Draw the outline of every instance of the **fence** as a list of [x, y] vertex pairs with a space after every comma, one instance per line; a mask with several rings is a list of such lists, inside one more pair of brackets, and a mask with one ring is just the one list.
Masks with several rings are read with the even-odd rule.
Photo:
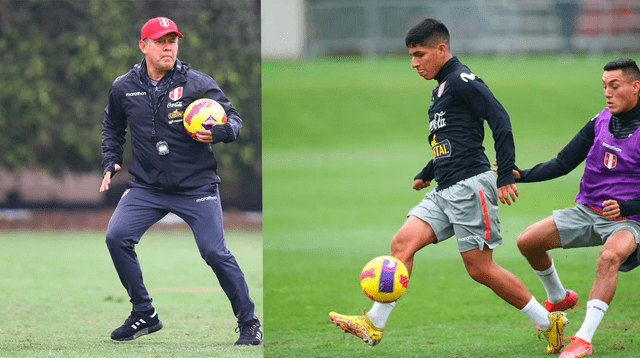
[[371, 56], [387, 53], [406, 53], [403, 36], [411, 26], [427, 17], [437, 18], [445, 23], [451, 34], [451, 50], [456, 53], [482, 53], [509, 54], [539, 52], [573, 53], [584, 52], [595, 54], [611, 51], [640, 51], [640, 2], [633, 1], [573, 0], [456, 0], [452, 1], [440, 0], [425, 1], [407, 0], [340, 0], [315, 0], [307, 3], [306, 20], [307, 34], [305, 52], [306, 57], [353, 54]]

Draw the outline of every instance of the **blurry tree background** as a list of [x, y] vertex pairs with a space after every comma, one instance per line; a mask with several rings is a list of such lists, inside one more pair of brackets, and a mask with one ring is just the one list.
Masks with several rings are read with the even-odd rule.
[[[261, 109], [260, 0], [121, 1], [101, 0], [1, 0], [0, 5], [0, 77], [3, 81], [0, 90], [0, 167], [16, 172], [26, 168], [36, 168], [60, 175], [64, 172], [101, 174], [101, 124], [111, 82], [144, 58], [138, 47], [141, 26], [150, 18], [164, 15], [175, 21], [185, 38], [180, 40], [179, 59], [192, 65], [196, 69], [214, 78], [243, 118], [241, 138], [229, 145], [217, 144], [213, 146], [223, 183], [221, 187], [223, 201], [243, 209], [261, 210]], [[126, 170], [131, 160], [130, 146], [126, 140], [124, 168], [117, 177], [130, 177]], [[111, 190], [104, 202], [113, 204], [123, 192]]]

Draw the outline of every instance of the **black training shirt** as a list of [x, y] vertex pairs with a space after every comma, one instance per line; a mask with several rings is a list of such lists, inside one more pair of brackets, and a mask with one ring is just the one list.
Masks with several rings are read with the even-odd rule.
[[515, 149], [510, 121], [508, 114], [483, 81], [455, 57], [453, 57], [444, 64], [435, 77], [439, 85], [433, 90], [431, 104], [428, 111], [430, 134], [428, 138], [432, 149], [432, 159], [427, 165], [415, 178], [427, 181], [436, 180], [438, 184], [436, 190], [441, 190], [460, 181], [490, 170], [490, 163], [484, 152], [483, 142], [484, 138], [484, 129], [483, 120], [487, 121], [493, 135], [498, 166], [497, 187], [514, 182], [512, 171], [515, 160]]

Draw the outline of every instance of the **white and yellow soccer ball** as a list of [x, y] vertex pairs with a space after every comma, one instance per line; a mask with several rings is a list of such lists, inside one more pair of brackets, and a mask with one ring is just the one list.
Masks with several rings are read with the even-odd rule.
[[220, 103], [214, 100], [206, 98], [202, 98], [191, 103], [186, 109], [183, 116], [183, 124], [186, 131], [191, 137], [196, 138], [196, 129], [203, 129], [210, 130], [213, 125], [202, 125], [205, 121], [212, 119], [219, 124], [223, 124], [227, 122], [226, 112]]
[[408, 283], [409, 277], [408, 272], [404, 264], [397, 258], [390, 256], [381, 256], [375, 258], [365, 265], [360, 276], [360, 282], [363, 292], [372, 300], [383, 303], [389, 303], [397, 300], [405, 293]]

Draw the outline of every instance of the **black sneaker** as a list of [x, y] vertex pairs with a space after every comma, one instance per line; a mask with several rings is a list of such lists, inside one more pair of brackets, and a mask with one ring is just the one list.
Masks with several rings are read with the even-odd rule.
[[260, 326], [259, 320], [252, 320], [243, 325], [237, 327], [235, 331], [236, 333], [240, 333], [239, 339], [235, 343], [235, 345], [260, 345], [263, 340], [262, 332]]
[[163, 328], [163, 326], [159, 319], [156, 311], [154, 310], [153, 314], [149, 315], [139, 312], [131, 312], [131, 315], [126, 320], [123, 325], [113, 331], [111, 335], [111, 339], [119, 341], [126, 341], [135, 339], [143, 335], [155, 332]]

